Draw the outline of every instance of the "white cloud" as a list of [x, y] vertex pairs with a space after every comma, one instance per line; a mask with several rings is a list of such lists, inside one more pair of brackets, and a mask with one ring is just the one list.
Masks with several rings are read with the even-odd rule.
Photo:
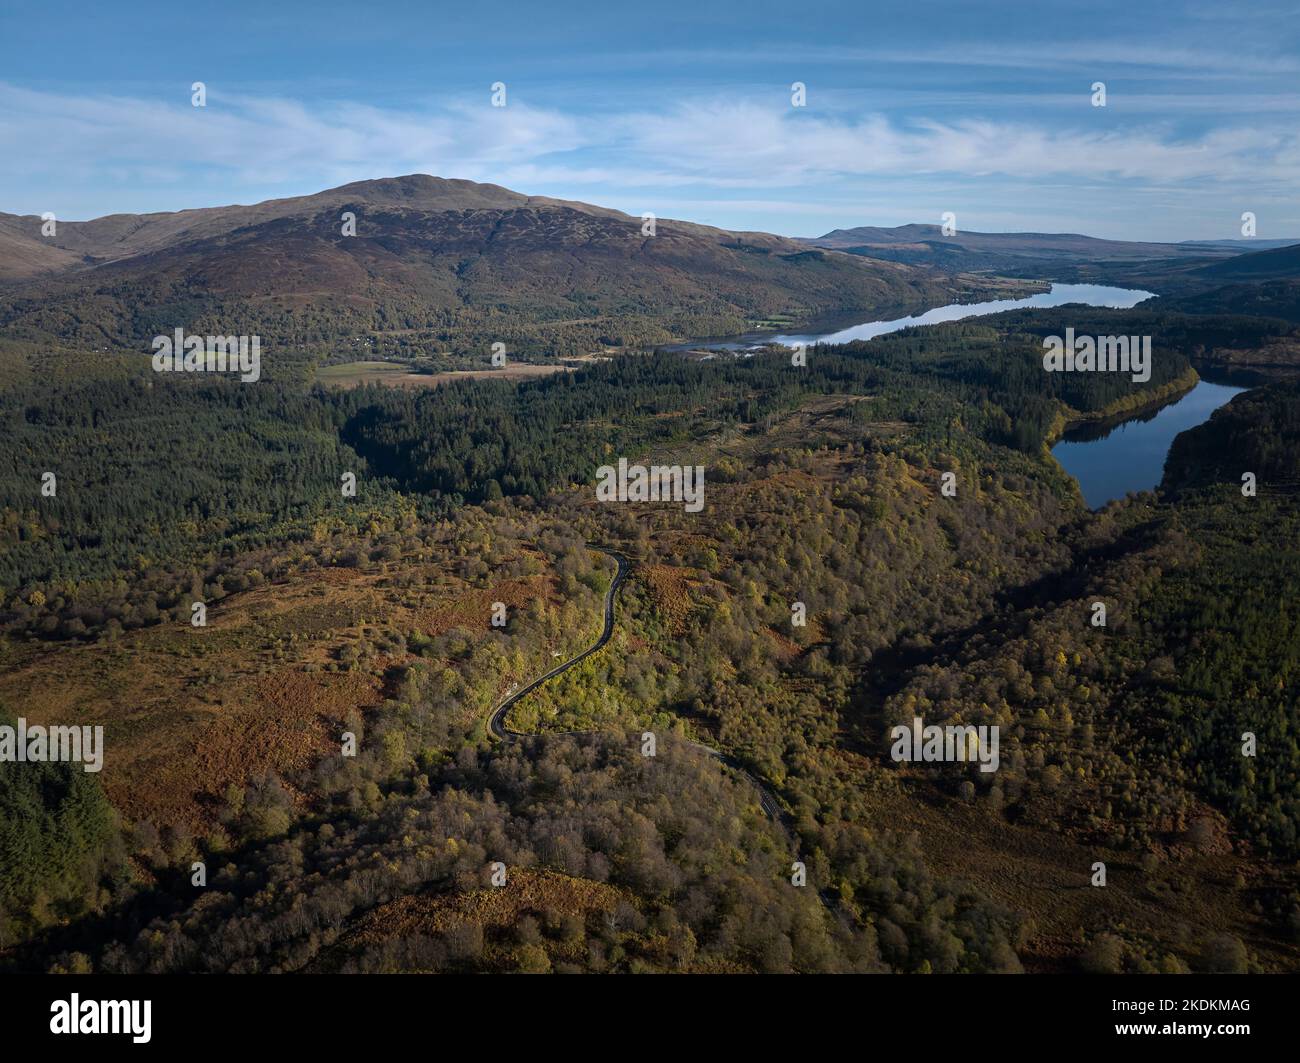
[[352, 173], [358, 166], [393, 173], [421, 170], [455, 175], [466, 167], [506, 163], [579, 147], [585, 142], [578, 122], [570, 117], [516, 103], [503, 108], [490, 107], [486, 93], [481, 107], [460, 101], [431, 113], [388, 110], [357, 104], [223, 95], [210, 88], [206, 107], [191, 107], [188, 96], [174, 104], [115, 96], [73, 96], [39, 92], [0, 84], [0, 151], [10, 172], [37, 174], [75, 167], [86, 172], [112, 168], [146, 181], [160, 169], [176, 167], [216, 167], [241, 180], [275, 181]]
[[630, 66], [659, 67], [665, 64], [684, 67], [737, 66], [803, 63], [814, 69], [829, 64], [852, 66], [887, 64], [923, 69], [937, 67], [1059, 71], [1066, 69], [1121, 70], [1127, 79], [1184, 77], [1193, 78], [1222, 75], [1243, 80], [1290, 74], [1300, 71], [1300, 60], [1275, 47], [1246, 46], [1213, 49], [1136, 43], [1119, 45], [1113, 40], [1071, 40], [1067, 44], [1057, 39], [1017, 44], [966, 42], [959, 45], [937, 44], [923, 49], [911, 48], [814, 45], [795, 43], [778, 47], [710, 48], [682, 48], [652, 51], [608, 53], [593, 61], [604, 67], [623, 69]]
[[628, 123], [638, 150], [661, 161], [670, 159], [678, 171], [710, 176], [719, 184], [787, 186], [814, 178], [851, 175], [904, 177], [917, 174], [1002, 175], [1028, 177], [1073, 175], [1081, 179], [1236, 181], [1295, 181], [1300, 140], [1294, 130], [1218, 129], [1198, 137], [1178, 139], [1155, 130], [1101, 132], [1081, 127], [1049, 130], [1035, 125], [984, 120], [949, 122], [922, 120], [902, 126], [878, 114], [842, 122], [748, 103], [685, 104], [666, 115], [644, 115]]
[[1168, 124], [1116, 123], [1089, 106], [1076, 115], [1031, 120], [899, 120], [880, 114], [843, 116], [724, 97], [698, 98], [655, 112], [604, 111], [582, 115], [528, 105], [514, 97], [506, 108], [492, 108], [487, 97], [398, 109], [324, 99], [224, 95], [211, 86], [206, 108], [191, 108], [187, 93], [174, 102], [104, 95], [78, 96], [0, 85], [0, 151], [8, 183], [29, 201], [0, 203], [0, 210], [60, 208], [54, 193], [104, 212], [129, 208], [110, 198], [124, 188], [150, 209], [209, 205], [257, 195], [304, 193], [358, 179], [421, 172], [499, 183], [525, 191], [664, 213], [657, 203], [732, 203], [728, 216], [760, 229], [768, 219], [834, 215], [838, 204], [910, 203], [929, 207], [936, 189], [952, 201], [1025, 205], [1109, 200], [1105, 210], [1118, 216], [1125, 204], [1146, 217], [1150, 205], [1134, 193], [1175, 188], [1226, 217], [1238, 203], [1278, 202], [1290, 197], [1300, 175], [1300, 133], [1286, 123], [1219, 124], [1194, 136], [1176, 134]]

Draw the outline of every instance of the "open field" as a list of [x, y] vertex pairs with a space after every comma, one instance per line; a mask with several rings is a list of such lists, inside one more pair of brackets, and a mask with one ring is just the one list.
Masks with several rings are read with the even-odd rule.
[[459, 379], [484, 379], [489, 378], [516, 381], [548, 376], [557, 372], [572, 371], [573, 367], [567, 365], [549, 364], [510, 363], [500, 368], [476, 370], [457, 370], [426, 374], [410, 372], [406, 364], [378, 361], [361, 361], [321, 367], [316, 372], [316, 381], [329, 387], [354, 387], [371, 383], [398, 388], [416, 388], [437, 387]]
[[[340, 733], [392, 695], [399, 674], [414, 661], [450, 666], [446, 657], [417, 658], [415, 643], [450, 635], [484, 647], [503, 634], [492, 626], [492, 602], [503, 601], [512, 617], [533, 607], [543, 627], [532, 654], [501, 657], [502, 675], [487, 675], [483, 696], [489, 700], [510, 682], [521, 680], [583, 632], [561, 626], [554, 576], [539, 558], [537, 575], [487, 580], [477, 587], [451, 570], [411, 558], [366, 571], [348, 567], [317, 568], [226, 597], [209, 608], [206, 628], [192, 628], [183, 618], [133, 631], [110, 643], [8, 643], [0, 663], [0, 704], [19, 706], [31, 724], [72, 723], [105, 726], [106, 755], [101, 778], [111, 800], [128, 820], [183, 826], [197, 834], [213, 828], [228, 788], [272, 771], [286, 781], [302, 777], [321, 757], [338, 753]], [[462, 726], [473, 727], [476, 705], [464, 704]]]

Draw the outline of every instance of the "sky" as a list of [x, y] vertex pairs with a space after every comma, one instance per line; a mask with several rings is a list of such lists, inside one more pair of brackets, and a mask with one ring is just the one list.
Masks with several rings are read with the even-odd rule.
[[[657, 3], [482, 0], [412, 3], [257, 2], [185, 3], [0, 0], [0, 211], [80, 220], [112, 213], [174, 210], [304, 194], [356, 180], [419, 173], [497, 183], [516, 190], [738, 229], [807, 237], [850, 226], [940, 222], [946, 211], [966, 230], [1073, 232], [1123, 239], [1233, 239], [1250, 211], [1260, 239], [1300, 238], [1300, 2], [1232, 2], [871, 2], [662, 0]], [[206, 87], [206, 107], [192, 106], [193, 83]], [[493, 83], [505, 85], [505, 106], [492, 106]], [[1096, 82], [1105, 85], [1105, 106], [1094, 106]], [[795, 106], [794, 83], [805, 85], [803, 106]]]

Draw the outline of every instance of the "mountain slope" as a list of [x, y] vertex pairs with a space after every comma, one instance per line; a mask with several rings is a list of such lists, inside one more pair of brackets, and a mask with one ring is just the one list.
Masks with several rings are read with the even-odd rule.
[[[993, 271], [1003, 276], [1047, 279], [1053, 281], [1109, 284], [1153, 291], [1161, 295], [1180, 298], [1194, 296], [1232, 281], [1254, 282], [1296, 277], [1300, 246], [1293, 242], [1244, 240], [1168, 243], [1108, 240], [1073, 234], [959, 232], [945, 237], [939, 226], [914, 224], [891, 228], [862, 227], [836, 230], [804, 243], [880, 260], [966, 272]], [[1257, 301], [1249, 290], [1225, 294], [1221, 310], [1247, 313], [1255, 310], [1236, 310], [1234, 304], [1253, 307]]]
[[1300, 278], [1300, 243], [1246, 254], [1201, 268], [1198, 273], [1217, 280], [1247, 280], [1251, 281]]
[[893, 228], [863, 227], [835, 230], [808, 242], [814, 246], [844, 250], [873, 258], [954, 269], [1023, 268], [1041, 263], [1131, 263], [1170, 259], [1214, 259], [1240, 253], [1241, 249], [1215, 246], [1108, 240], [1073, 234], [957, 232], [946, 236], [938, 225], [911, 224]]
[[951, 248], [973, 251], [998, 252], [1029, 257], [1054, 257], [1064, 254], [1096, 258], [1141, 258], [1166, 257], [1178, 253], [1204, 255], [1205, 247], [1189, 249], [1188, 245], [1109, 240], [1070, 233], [1008, 233], [958, 232], [946, 236], [939, 225], [911, 224], [892, 228], [872, 227], [868, 226], [834, 230], [811, 242], [819, 246], [837, 248], [863, 247], [882, 248], [908, 248], [926, 246], [936, 251]]
[[[513, 354], [567, 356], [619, 345], [738, 331], [776, 314], [799, 318], [838, 311], [920, 307], [1007, 290], [1005, 285], [808, 247], [801, 242], [761, 233], [738, 233], [661, 218], [652, 237], [642, 236], [642, 219], [586, 204], [525, 196], [496, 186], [415, 176], [349, 185], [310, 196], [261, 204], [60, 224], [55, 250], [80, 259], [53, 275], [10, 284], [0, 299], [0, 328], [12, 336], [147, 348], [150, 336], [175, 329], [261, 335], [264, 345], [337, 349], [339, 342], [390, 355], [487, 354], [492, 342], [505, 342]], [[342, 234], [344, 212], [355, 214], [356, 236]]]
[[83, 263], [81, 256], [40, 236], [41, 221], [39, 217], [20, 218], [15, 216], [0, 214], [0, 285], [75, 268]]
[[1164, 301], [1168, 308], [1188, 313], [1231, 314], [1272, 317], [1300, 325], [1300, 245], [1287, 245], [1239, 256], [1193, 269], [1182, 275], [1181, 280], [1185, 290]]
[[[40, 237], [41, 218], [0, 214], [0, 229], [31, 237], [48, 246], [75, 253], [77, 263], [111, 261], [188, 242], [221, 236], [238, 229], [278, 219], [310, 217], [326, 209], [363, 202], [373, 206], [398, 207], [430, 211], [454, 209], [503, 209], [554, 204], [560, 202], [542, 197], [529, 197], [495, 185], [417, 175], [359, 182], [305, 196], [266, 201], [253, 205], [236, 205], [140, 215], [118, 214], [83, 222], [61, 221], [53, 238]], [[600, 213], [602, 209], [572, 202], [566, 205]]]

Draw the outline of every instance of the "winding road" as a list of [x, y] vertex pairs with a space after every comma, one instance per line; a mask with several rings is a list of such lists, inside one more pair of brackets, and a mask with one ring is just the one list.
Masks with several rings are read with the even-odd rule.
[[[630, 569], [626, 557], [617, 551], [593, 546], [592, 548], [614, 559], [617, 565], [617, 571], [606, 593], [604, 609], [604, 627], [600, 638], [591, 646], [578, 655], [559, 665], [519, 690], [507, 696], [493, 711], [489, 719], [490, 732], [499, 739], [506, 740], [522, 736], [522, 732], [515, 732], [507, 727], [506, 718], [513, 705], [545, 683], [573, 667], [606, 645], [612, 637], [615, 619], [615, 596]], [[564, 732], [576, 734], [585, 732]]]
[[[515, 704], [542, 685], [573, 667], [605, 646], [610, 640], [614, 630], [616, 596], [629, 571], [629, 560], [618, 551], [589, 544], [590, 549], [596, 550], [615, 560], [617, 569], [605, 596], [603, 630], [598, 640], [578, 655], [553, 668], [521, 689], [510, 694], [494, 708], [489, 717], [489, 730], [494, 737], [502, 741], [533, 736], [510, 729], [505, 722], [508, 712]], [[748, 781], [758, 794], [761, 808], [782, 834], [790, 853], [798, 851], [793, 819], [780, 804], [771, 790], [740, 763], [735, 757], [698, 742], [684, 740], [686, 744], [716, 760]], [[822, 906], [847, 925], [846, 917], [832, 898], [819, 891], [814, 891]], [[573, 736], [594, 735], [601, 733], [596, 731], [548, 732], [548, 734]]]
[[[510, 694], [496, 706], [489, 718], [489, 729], [496, 738], [504, 741], [528, 736], [524, 733], [511, 730], [506, 723], [507, 714], [515, 704], [545, 683], [573, 667], [605, 646], [612, 636], [615, 622], [615, 602], [617, 593], [629, 571], [629, 560], [620, 552], [603, 547], [591, 545], [591, 549], [601, 552], [616, 562], [617, 570], [605, 596], [603, 630], [598, 640], [581, 653], [557, 666], [517, 691]], [[764, 813], [785, 833], [787, 841], [792, 841], [793, 835], [790, 818], [770, 790], [733, 757], [701, 743], [687, 740], [686, 744], [717, 760], [742, 776], [757, 790]], [[600, 733], [592, 731], [547, 732], [574, 736]]]

